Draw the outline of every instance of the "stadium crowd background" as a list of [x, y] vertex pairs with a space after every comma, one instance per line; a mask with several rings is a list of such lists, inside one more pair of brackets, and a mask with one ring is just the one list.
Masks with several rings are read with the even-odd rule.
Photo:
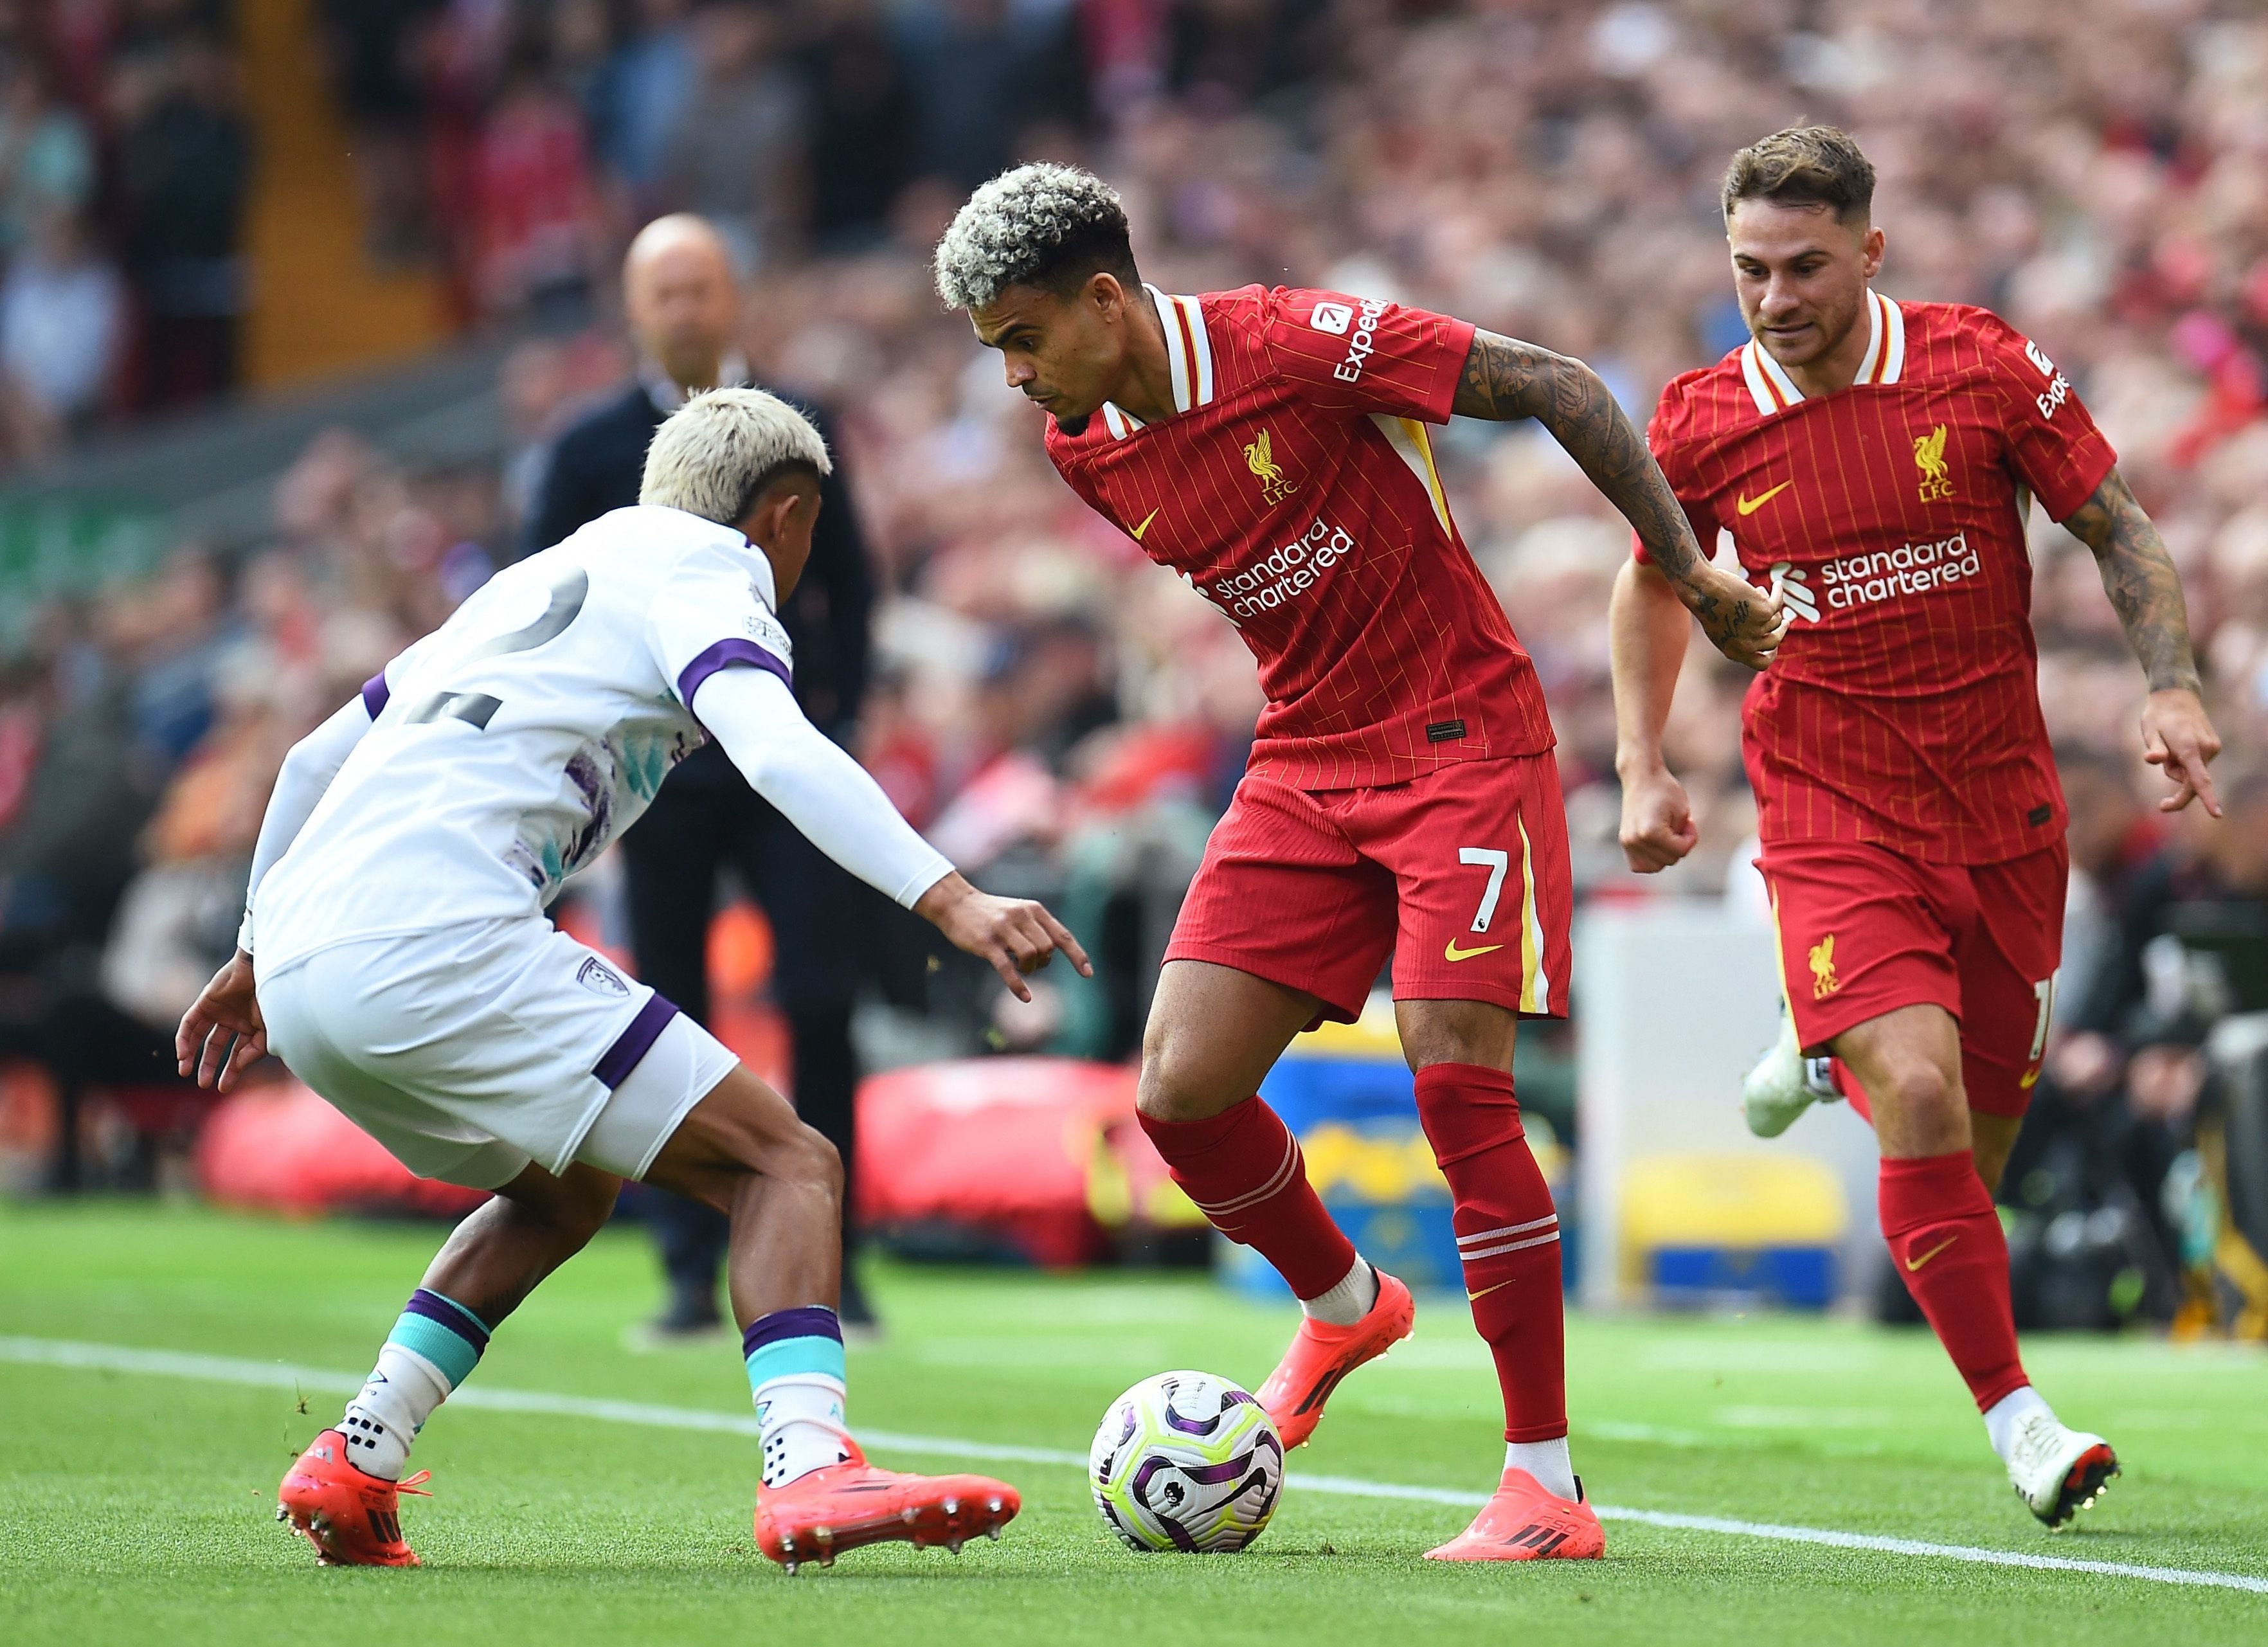
[[[2040, 1136], [2083, 1197], [2124, 1180], [2169, 1251], [2184, 1239], [2169, 1180], [2205, 1074], [2196, 1047], [2227, 1001], [2150, 947], [2167, 888], [2257, 908], [2268, 886], [2268, 26], [2251, 8], [2190, 0], [1751, 0], [1602, 6], [1366, 0], [844, 0], [690, 5], [683, 0], [337, 0], [322, 11], [373, 256], [439, 268], [467, 330], [526, 329], [502, 367], [508, 460], [411, 472], [343, 432], [317, 437], [276, 488], [273, 535], [247, 549], [181, 543], [155, 577], [43, 609], [0, 680], [0, 1047], [39, 1062], [114, 1010], [158, 1043], [228, 942], [267, 789], [289, 744], [511, 555], [547, 437], [633, 366], [611, 319], [613, 269], [629, 233], [659, 210], [698, 210], [725, 226], [754, 276], [743, 344], [757, 379], [812, 394], [835, 411], [884, 594], [861, 754], [917, 826], [1002, 890], [1043, 887], [1111, 960], [1098, 990], [1056, 994], [1024, 1018], [976, 995], [942, 1009], [944, 1041], [1125, 1054], [1174, 901], [1240, 766], [1258, 701], [1250, 661], [1228, 625], [1076, 501], [1044, 460], [1039, 421], [930, 290], [926, 253], [966, 189], [1017, 158], [1089, 163], [1126, 194], [1149, 278], [1179, 291], [1260, 282], [1329, 286], [1437, 307], [1587, 358], [1641, 419], [1666, 379], [1739, 343], [1715, 194], [1727, 153], [1802, 117], [1846, 124], [1877, 164], [1891, 296], [1989, 304], [2039, 342], [2085, 396], [2181, 564], [2220, 728], [2230, 821], [2154, 818], [2132, 731], [2142, 684], [2082, 546], [2035, 517], [2042, 689], [2072, 793], [2079, 889]], [[225, 392], [233, 382], [247, 143], [225, 9], [209, 0], [0, 5], [0, 321], [8, 451], [33, 464], [88, 428]], [[1719, 894], [1754, 821], [1737, 754], [1739, 678], [1697, 646], [1671, 730], [1705, 831], [1694, 862], [1650, 883], [1627, 874], [1616, 849], [1605, 607], [1628, 533], [1545, 436], [1458, 423], [1440, 445], [1461, 524], [1540, 669], [1554, 710], [1583, 896]]]

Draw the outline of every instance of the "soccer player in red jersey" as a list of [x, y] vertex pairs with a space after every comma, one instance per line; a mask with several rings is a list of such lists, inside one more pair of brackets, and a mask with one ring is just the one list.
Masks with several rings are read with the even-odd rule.
[[1518, 1018], [1565, 1013], [1571, 883], [1551, 729], [1534, 670], [1456, 531], [1435, 469], [1428, 429], [1451, 415], [1539, 419], [1632, 522], [1674, 593], [1722, 649], [1755, 668], [1768, 661], [1785, 624], [1774, 600], [1708, 562], [1637, 430], [1581, 363], [1392, 302], [1281, 288], [1171, 297], [1141, 283], [1117, 197], [1086, 172], [1035, 164], [977, 189], [938, 246], [938, 289], [1004, 357], [1008, 383], [1051, 413], [1048, 452], [1079, 495], [1211, 602], [1255, 653], [1266, 697], [1246, 776], [1211, 842], [1169, 946], [1145, 1036], [1138, 1106], [1144, 1125], [1177, 1181], [1223, 1233], [1261, 1252], [1303, 1300], [1303, 1325], [1259, 1397], [1289, 1446], [1306, 1441], [1337, 1381], [1410, 1332], [1410, 1292], [1361, 1259], [1308, 1185], [1298, 1144], [1255, 1088], [1295, 1033], [1324, 1018], [1353, 1020], [1390, 952], [1398, 1024], [1425, 1129], [1451, 1188], [1467, 1290], [1503, 1386], [1508, 1452], [1497, 1494], [1467, 1533], [1432, 1555], [1462, 1561], [1598, 1555], [1604, 1541], [1567, 1459], [1558, 1229], [1550, 1195], [1523, 1138], [1511, 1072]]
[[[1881, 1145], [1880, 1220], [1905, 1283], [1971, 1390], [2017, 1492], [2051, 1528], [2092, 1502], [2118, 1464], [2102, 1437], [2066, 1429], [2030, 1386], [2017, 1353], [2005, 1243], [1992, 1197], [2040, 1069], [2059, 958], [2067, 866], [2065, 810], [2038, 700], [2024, 522], [2034, 500], [2089, 546], [2150, 687], [2141, 725], [2146, 759], [2172, 780], [2167, 811], [2197, 801], [2220, 815], [2207, 765], [2220, 746], [2201, 702], [2179, 582], [2161, 539], [2117, 473], [2110, 446], [2048, 356], [1986, 310], [1891, 301], [1871, 290], [1885, 239], [1870, 220], [1874, 170], [1845, 133], [1812, 127], [1777, 132], [1734, 157], [1721, 193], [1737, 295], [1753, 341], [1664, 389], [1649, 441], [1703, 542], [1729, 532], [1744, 570], [1783, 596], [1793, 621], [1783, 649], [1745, 699], [1743, 752], [1755, 795], [1791, 1022], [1746, 1085], [1751, 1129], [1773, 1136], [1815, 1099], [1846, 1096], [1871, 1119]], [[1696, 842], [1685, 793], [1664, 764], [1660, 743], [1687, 634], [1672, 585], [1642, 542], [1616, 584], [1611, 624], [1624, 802], [1620, 837], [1632, 868], [1648, 873], [1678, 861]]]

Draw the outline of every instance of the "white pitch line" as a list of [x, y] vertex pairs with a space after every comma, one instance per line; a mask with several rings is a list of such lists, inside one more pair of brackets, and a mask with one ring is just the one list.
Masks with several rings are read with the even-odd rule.
[[[1659, 1527], [2001, 1567], [2077, 1572], [2176, 1585], [2218, 1588], [2268, 1595], [2268, 1577], [2226, 1572], [2078, 1559], [1815, 1528], [1594, 1504], [1600, 1518]], [[291, 1364], [70, 1341], [0, 1336], [0, 1362], [109, 1371], [267, 1388], [351, 1394], [362, 1388], [362, 1376]], [[450, 1396], [451, 1406], [584, 1418], [655, 1428], [757, 1435], [754, 1415], [472, 1385]], [[880, 1451], [1084, 1468], [1087, 1458], [1071, 1451], [861, 1430], [861, 1438]], [[1287, 1487], [1326, 1495], [1475, 1507], [1488, 1496], [1473, 1491], [1296, 1473], [1287, 1477]]]

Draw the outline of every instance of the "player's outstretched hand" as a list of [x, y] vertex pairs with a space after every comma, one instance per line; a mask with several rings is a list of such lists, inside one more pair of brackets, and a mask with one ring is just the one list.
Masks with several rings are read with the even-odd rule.
[[185, 1014], [176, 1034], [178, 1072], [186, 1078], [193, 1075], [200, 1085], [225, 1092], [232, 1089], [242, 1071], [267, 1053], [266, 1030], [254, 989], [254, 966], [252, 955], [239, 950], [211, 979]]
[[1060, 949], [1083, 977], [1094, 975], [1086, 952], [1067, 929], [1040, 902], [995, 896], [980, 892], [956, 871], [940, 879], [914, 906], [916, 912], [932, 922], [956, 947], [990, 961], [1017, 998], [1028, 1003], [1033, 997], [1023, 976], [1046, 966]]
[[1758, 589], [1743, 577], [1713, 565], [1704, 565], [1691, 586], [1679, 592], [1712, 644], [1730, 659], [1760, 672], [1772, 662], [1788, 626], [1789, 615], [1781, 597]]
[[2220, 752], [2222, 745], [2197, 693], [2178, 687], [2151, 692], [2140, 717], [2146, 762], [2161, 767], [2175, 790], [2160, 800], [2160, 809], [2169, 813], [2185, 808], [2192, 799], [2201, 801], [2206, 812], [2217, 820], [2224, 815], [2207, 765]]
[[1686, 791], [1680, 782], [1663, 767], [1624, 780], [1619, 840], [1630, 868], [1640, 875], [1658, 872], [1681, 861], [1697, 845], [1697, 835]]

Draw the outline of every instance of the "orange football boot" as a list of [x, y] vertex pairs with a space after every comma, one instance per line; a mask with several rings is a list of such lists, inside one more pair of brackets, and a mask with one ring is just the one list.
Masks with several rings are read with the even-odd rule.
[[905, 1540], [918, 1547], [940, 1545], [957, 1555], [964, 1540], [980, 1534], [994, 1540], [1021, 1507], [1018, 1490], [1003, 1482], [969, 1474], [932, 1477], [882, 1470], [871, 1466], [856, 1443], [846, 1436], [842, 1443], [851, 1457], [841, 1463], [814, 1471], [779, 1489], [758, 1488], [754, 1534], [760, 1551], [794, 1575], [802, 1562], [814, 1559], [827, 1567], [843, 1551], [880, 1541]]
[[1585, 1498], [1579, 1477], [1575, 1500], [1551, 1496], [1528, 1471], [1507, 1467], [1496, 1492], [1463, 1534], [1426, 1553], [1426, 1559], [1454, 1562], [1518, 1561], [1542, 1559], [1596, 1559], [1603, 1556], [1605, 1543], [1602, 1527]]
[[1273, 1423], [1286, 1450], [1306, 1444], [1321, 1419], [1326, 1401], [1341, 1380], [1360, 1365], [1381, 1355], [1413, 1331], [1415, 1302], [1405, 1284], [1373, 1266], [1379, 1293], [1370, 1311], [1352, 1326], [1339, 1326], [1304, 1317], [1282, 1360], [1256, 1393], [1256, 1398]]
[[346, 1438], [335, 1429], [320, 1432], [287, 1472], [280, 1485], [276, 1517], [313, 1544], [323, 1564], [415, 1567], [420, 1561], [402, 1538], [398, 1510], [398, 1493], [431, 1496], [422, 1488], [431, 1474], [423, 1470], [399, 1482], [369, 1474], [347, 1460]]

